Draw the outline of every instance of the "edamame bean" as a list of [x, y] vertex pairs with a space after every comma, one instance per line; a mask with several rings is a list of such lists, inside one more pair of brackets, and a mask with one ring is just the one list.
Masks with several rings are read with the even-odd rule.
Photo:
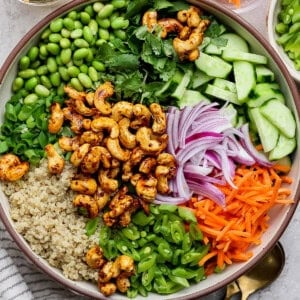
[[49, 79], [50, 77], [50, 82], [51, 82], [53, 86], [58, 87], [61, 83], [61, 78], [59, 72], [54, 72], [56, 73], [51, 73]]
[[91, 65], [88, 69], [88, 75], [93, 82], [95, 82], [99, 80], [99, 78], [97, 70], [92, 66]]
[[106, 18], [108, 17], [113, 13], [114, 7], [112, 4], [107, 4], [105, 5], [104, 5], [98, 13], [99, 18]]
[[68, 82], [70, 79], [70, 75], [68, 73], [68, 69], [65, 67], [64, 66], [60, 66], [58, 69], [58, 71], [63, 81], [64, 81]]
[[87, 48], [89, 47], [89, 43], [84, 39], [80, 38], [79, 39], [75, 39], [74, 41], [74, 45], [78, 48]]
[[33, 77], [29, 79], [25, 82], [25, 86], [24, 86], [26, 90], [30, 91], [34, 89], [38, 83], [39, 82], [37, 77]]
[[48, 54], [48, 49], [47, 51], [46, 45], [41, 45], [39, 51], [40, 53], [40, 57], [45, 58], [47, 58]]
[[28, 56], [24, 55], [26, 56], [21, 57], [21, 59], [19, 61], [19, 66], [20, 70], [24, 70], [28, 68], [30, 64], [30, 60]]
[[46, 28], [42, 33], [41, 35], [41, 39], [47, 39], [52, 32], [51, 32], [50, 28]]
[[43, 97], [48, 97], [50, 94], [50, 92], [48, 88], [43, 85], [39, 84], [37, 86], [36, 84], [35, 91], [35, 92], [38, 96]]
[[47, 67], [49, 72], [52, 73], [56, 72], [58, 67], [57, 68], [57, 64], [55, 58], [51, 57], [50, 56], [47, 60]]
[[78, 17], [78, 13], [75, 11], [70, 11], [67, 16], [68, 17], [72, 19], [74, 22]]
[[92, 65], [97, 71], [101, 72], [105, 71], [105, 66], [102, 62], [94, 60], [93, 62], [92, 60]]
[[93, 35], [93, 36], [97, 35], [98, 31], [98, 22], [97, 24], [96, 20], [92, 19], [91, 20], [88, 25], [88, 26], [90, 29]]
[[114, 19], [111, 23], [111, 27], [114, 29], [126, 29], [129, 25], [129, 20], [126, 20], [122, 17], [118, 17]]
[[34, 46], [30, 48], [27, 55], [29, 58], [31, 62], [32, 62], [36, 61], [39, 55], [39, 48], [36, 46]]
[[90, 44], [92, 44], [94, 40], [94, 37], [92, 32], [90, 28], [88, 27], [90, 26], [84, 26], [83, 31], [83, 36], [86, 41]]
[[97, 13], [101, 12], [100, 11], [104, 6], [104, 4], [100, 2], [95, 2], [93, 5], [93, 10]]
[[63, 20], [61, 18], [57, 18], [59, 19], [54, 20], [51, 22], [49, 27], [51, 31], [56, 33], [61, 31], [63, 27], [64, 23], [63, 25]]
[[80, 66], [83, 64], [83, 59], [79, 60], [77, 60], [73, 59], [73, 63], [74, 65], [79, 67]]
[[58, 96], [63, 96], [65, 94], [64, 90], [64, 86], [66, 86], [62, 83], [56, 88], [56, 92]]
[[83, 24], [88, 25], [89, 21], [90, 23], [91, 17], [87, 12], [83, 11], [81, 12], [80, 13], [80, 19]]
[[12, 87], [13, 92], [15, 92], [19, 90], [23, 87], [24, 83], [24, 79], [20, 77], [16, 77], [13, 82]]
[[87, 74], [88, 72], [88, 66], [86, 64], [82, 64], [79, 68], [80, 69], [80, 73], [84, 73]]
[[38, 67], [36, 71], [39, 76], [44, 75], [48, 73], [48, 67], [45, 65], [41, 65], [43, 66]]
[[23, 99], [24, 104], [28, 105], [33, 104], [38, 100], [38, 96], [34, 93], [30, 93], [32, 94], [28, 94], [24, 99], [24, 101]]
[[41, 65], [41, 61], [39, 60], [38, 60], [34, 61], [34, 62], [30, 64], [30, 68], [35, 69], [36, 69]]
[[78, 76], [80, 72], [79, 68], [75, 66], [71, 66], [67, 68], [67, 73], [68, 71], [69, 76], [75, 78], [73, 77], [78, 77]]
[[75, 28], [74, 20], [69, 17], [67, 17], [63, 19], [63, 24], [66, 29], [70, 31], [74, 30]]
[[61, 34], [57, 33], [53, 33], [49, 35], [49, 42], [55, 43], [59, 43], [62, 38]]
[[99, 46], [98, 47], [104, 44], [105, 43], [107, 43], [107, 41], [103, 39], [98, 39], [95, 44], [97, 45], [95, 46]]
[[120, 16], [119, 12], [117, 11], [116, 11], [109, 17], [111, 18], [109, 18], [111, 22], [116, 19], [116, 18]]
[[78, 76], [78, 78], [83, 87], [87, 88], [91, 88], [93, 84], [91, 80], [88, 75], [84, 73], [80, 73]]
[[107, 41], [108, 39], [109, 41], [109, 36], [110, 34], [108, 30], [106, 29], [100, 28], [99, 31], [99, 37], [102, 39]]
[[118, 29], [119, 30], [114, 30], [113, 32], [116, 37], [122, 40], [126, 40], [127, 36], [126, 32], [124, 30]]
[[74, 23], [75, 29], [82, 29], [83, 28], [83, 24], [78, 20], [75, 20]]
[[52, 84], [50, 80], [47, 76], [43, 75], [40, 77], [40, 80], [41, 84], [48, 88], [49, 89], [53, 88], [52, 87]]
[[70, 81], [70, 85], [75, 89], [78, 91], [83, 91], [84, 89], [84, 88], [80, 82], [78, 78], [72, 78]]
[[36, 70], [32, 69], [25, 69], [27, 70], [23, 70], [18, 73], [18, 76], [24, 79], [28, 79], [32, 77], [36, 76]]
[[110, 19], [106, 18], [104, 19], [100, 19], [99, 17], [98, 23], [101, 28], [107, 29], [109, 28], [111, 24]]
[[89, 14], [90, 17], [92, 18], [94, 16], [94, 12], [93, 7], [92, 5], [87, 5], [86, 7], [85, 5], [84, 11]]
[[85, 59], [87, 62], [91, 62], [94, 58], [93, 50], [91, 49], [92, 48], [88, 49], [88, 54]]
[[72, 52], [70, 48], [66, 48], [68, 49], [62, 49], [61, 54], [60, 52], [60, 57], [63, 64], [68, 64], [71, 60], [72, 56]]
[[111, 3], [114, 7], [118, 9], [121, 8], [125, 7], [126, 5], [126, 1], [124, 0], [113, 0]]
[[87, 57], [89, 53], [89, 52], [88, 48], [79, 48], [81, 49], [77, 49], [74, 53], [73, 56], [74, 60], [81, 60]]
[[66, 49], [66, 48], [70, 48], [71, 44], [70, 40], [67, 38], [62, 38], [59, 43], [61, 48]]
[[64, 28], [61, 30], [61, 34], [63, 38], [69, 38], [71, 34], [71, 31], [67, 30], [69, 29]]
[[58, 66], [62, 66], [63, 64], [63, 63], [60, 56], [56, 56], [55, 59]]
[[75, 30], [71, 31], [70, 37], [73, 39], [76, 39], [82, 37], [83, 32], [82, 29], [78, 28], [79, 29], [73, 29]]
[[48, 43], [46, 46], [47, 51], [53, 55], [58, 55], [60, 52], [60, 48], [58, 44], [54, 43]]

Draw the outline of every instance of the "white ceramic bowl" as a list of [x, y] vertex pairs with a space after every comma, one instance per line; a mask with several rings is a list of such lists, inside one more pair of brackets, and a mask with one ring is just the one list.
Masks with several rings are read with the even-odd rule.
[[268, 37], [270, 42], [272, 46], [277, 52], [280, 56], [281, 58], [284, 62], [290, 73], [296, 81], [300, 82], [300, 71], [297, 71], [294, 66], [292, 61], [285, 52], [283, 48], [276, 42], [278, 35], [275, 30], [275, 27], [278, 22], [277, 20], [279, 11], [280, 11], [280, 5], [281, 1], [279, 0], [271, 0], [268, 15], [267, 21], [268, 33]]
[[[292, 196], [296, 201], [290, 206], [274, 208], [271, 213], [270, 227], [263, 236], [262, 243], [258, 246], [253, 247], [253, 257], [248, 261], [244, 263], [236, 263], [227, 268], [222, 273], [210, 275], [207, 279], [196, 285], [193, 285], [174, 294], [168, 295], [164, 295], [163, 299], [198, 299], [213, 292], [217, 291], [240, 276], [256, 264], [276, 243], [288, 225], [294, 213], [298, 203], [298, 199], [300, 195], [299, 185], [300, 179], [300, 152], [298, 148], [295, 152], [290, 176], [294, 179], [290, 187], [292, 191]], [[282, 61], [275, 51], [255, 29], [235, 13], [223, 7], [223, 5], [208, 0], [196, 1], [191, 0], [191, 3], [200, 7], [219, 18], [223, 23], [233, 28], [249, 42], [253, 51], [266, 56], [269, 61], [269, 67], [273, 70], [285, 96], [287, 105], [291, 108], [295, 116], [297, 124], [299, 124], [300, 101], [296, 85]], [[44, 19], [29, 31], [10, 54], [4, 63], [0, 73], [0, 122], [3, 122], [3, 114], [5, 107], [5, 101], [11, 97], [11, 84], [16, 75], [18, 61], [23, 54], [36, 42], [38, 37], [41, 32], [49, 23], [53, 19], [73, 9], [93, 1], [79, 0], [74, 0], [64, 6], [59, 8]], [[46, 273], [55, 280], [74, 292], [97, 299], [106, 299], [98, 290], [96, 285], [86, 282], [77, 282], [66, 279], [58, 269], [52, 267], [43, 259], [35, 254], [21, 235], [15, 230], [14, 225], [9, 213], [9, 204], [3, 192], [0, 189], [0, 216], [7, 229], [17, 244], [27, 257], [41, 270]], [[155, 300], [162, 299], [161, 295], [151, 294], [148, 298]], [[109, 299], [128, 299], [124, 296], [115, 294]], [[297, 132], [297, 139], [299, 144], [300, 136], [299, 126]], [[136, 297], [137, 300], [146, 299], [143, 297]]]
[[62, 4], [68, 2], [65, 0], [17, 0], [20, 2], [24, 4], [35, 6], [52, 6]]

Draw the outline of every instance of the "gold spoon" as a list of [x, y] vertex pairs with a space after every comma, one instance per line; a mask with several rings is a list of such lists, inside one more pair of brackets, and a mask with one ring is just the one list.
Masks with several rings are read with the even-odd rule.
[[227, 286], [226, 295], [224, 300], [230, 300], [232, 296], [240, 292], [241, 292], [242, 296], [241, 300], [247, 300], [250, 295], [259, 290], [267, 286], [277, 279], [283, 268], [285, 261], [285, 254], [282, 245], [278, 242], [271, 251], [266, 254], [254, 267], [235, 281]]

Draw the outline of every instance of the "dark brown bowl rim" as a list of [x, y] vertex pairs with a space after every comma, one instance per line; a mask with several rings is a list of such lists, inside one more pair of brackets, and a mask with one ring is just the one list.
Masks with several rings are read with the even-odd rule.
[[[300, 115], [300, 102], [297, 87], [287, 68], [276, 52], [264, 37], [244, 19], [232, 11], [224, 7], [220, 4], [210, 0], [189, 0], [190, 3], [200, 6], [205, 9], [211, 7], [232, 18], [254, 36], [258, 40], [271, 56], [279, 68], [286, 81], [294, 100], [298, 114]], [[204, 290], [185, 296], [180, 296], [175, 299], [181, 300], [196, 299], [217, 291], [236, 279], [250, 269], [272, 248], [282, 235], [289, 223], [297, 207], [300, 194], [300, 189], [298, 186], [295, 196], [295, 203], [291, 205], [281, 227], [271, 240], [266, 247], [249, 262], [232, 275], [220, 282]], [[42, 271], [47, 274], [53, 279], [70, 290], [77, 293], [90, 297], [95, 297], [95, 295], [66, 279], [62, 278], [38, 259], [35, 254], [24, 245], [22, 239], [17, 233], [7, 217], [1, 204], [0, 207], [0, 217], [9, 233], [19, 247], [29, 259], [33, 263]], [[65, 13], [73, 8], [94, 1], [74, 0], [58, 8], [40, 21], [21, 39], [8, 56], [0, 70], [0, 84], [1, 84], [10, 66], [18, 54], [31, 38], [49, 23], [54, 18]], [[99, 293], [99, 299], [107, 299], [100, 294]]]

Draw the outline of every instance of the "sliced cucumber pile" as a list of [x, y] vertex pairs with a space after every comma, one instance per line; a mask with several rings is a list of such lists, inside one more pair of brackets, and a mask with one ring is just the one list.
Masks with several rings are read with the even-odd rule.
[[[224, 114], [228, 114], [233, 125], [237, 127], [246, 122], [250, 123], [251, 136], [256, 137], [257, 142], [262, 144], [264, 152], [268, 154], [270, 160], [279, 160], [287, 156], [293, 152], [296, 146], [296, 123], [292, 112], [285, 103], [285, 98], [275, 78], [275, 74], [267, 65], [268, 61], [267, 57], [263, 55], [251, 53], [249, 46], [246, 40], [234, 33], [229, 33], [225, 32], [218, 37], [227, 41], [226, 45], [219, 46], [212, 42], [208, 42], [202, 47], [200, 56], [195, 62], [196, 71], [190, 76], [184, 76], [184, 84], [181, 83], [180, 93], [175, 94], [180, 107], [197, 103], [203, 99], [222, 102], [230, 104], [228, 110], [224, 110]], [[186, 91], [181, 90], [183, 84]], [[197, 93], [190, 91], [195, 89]]]

